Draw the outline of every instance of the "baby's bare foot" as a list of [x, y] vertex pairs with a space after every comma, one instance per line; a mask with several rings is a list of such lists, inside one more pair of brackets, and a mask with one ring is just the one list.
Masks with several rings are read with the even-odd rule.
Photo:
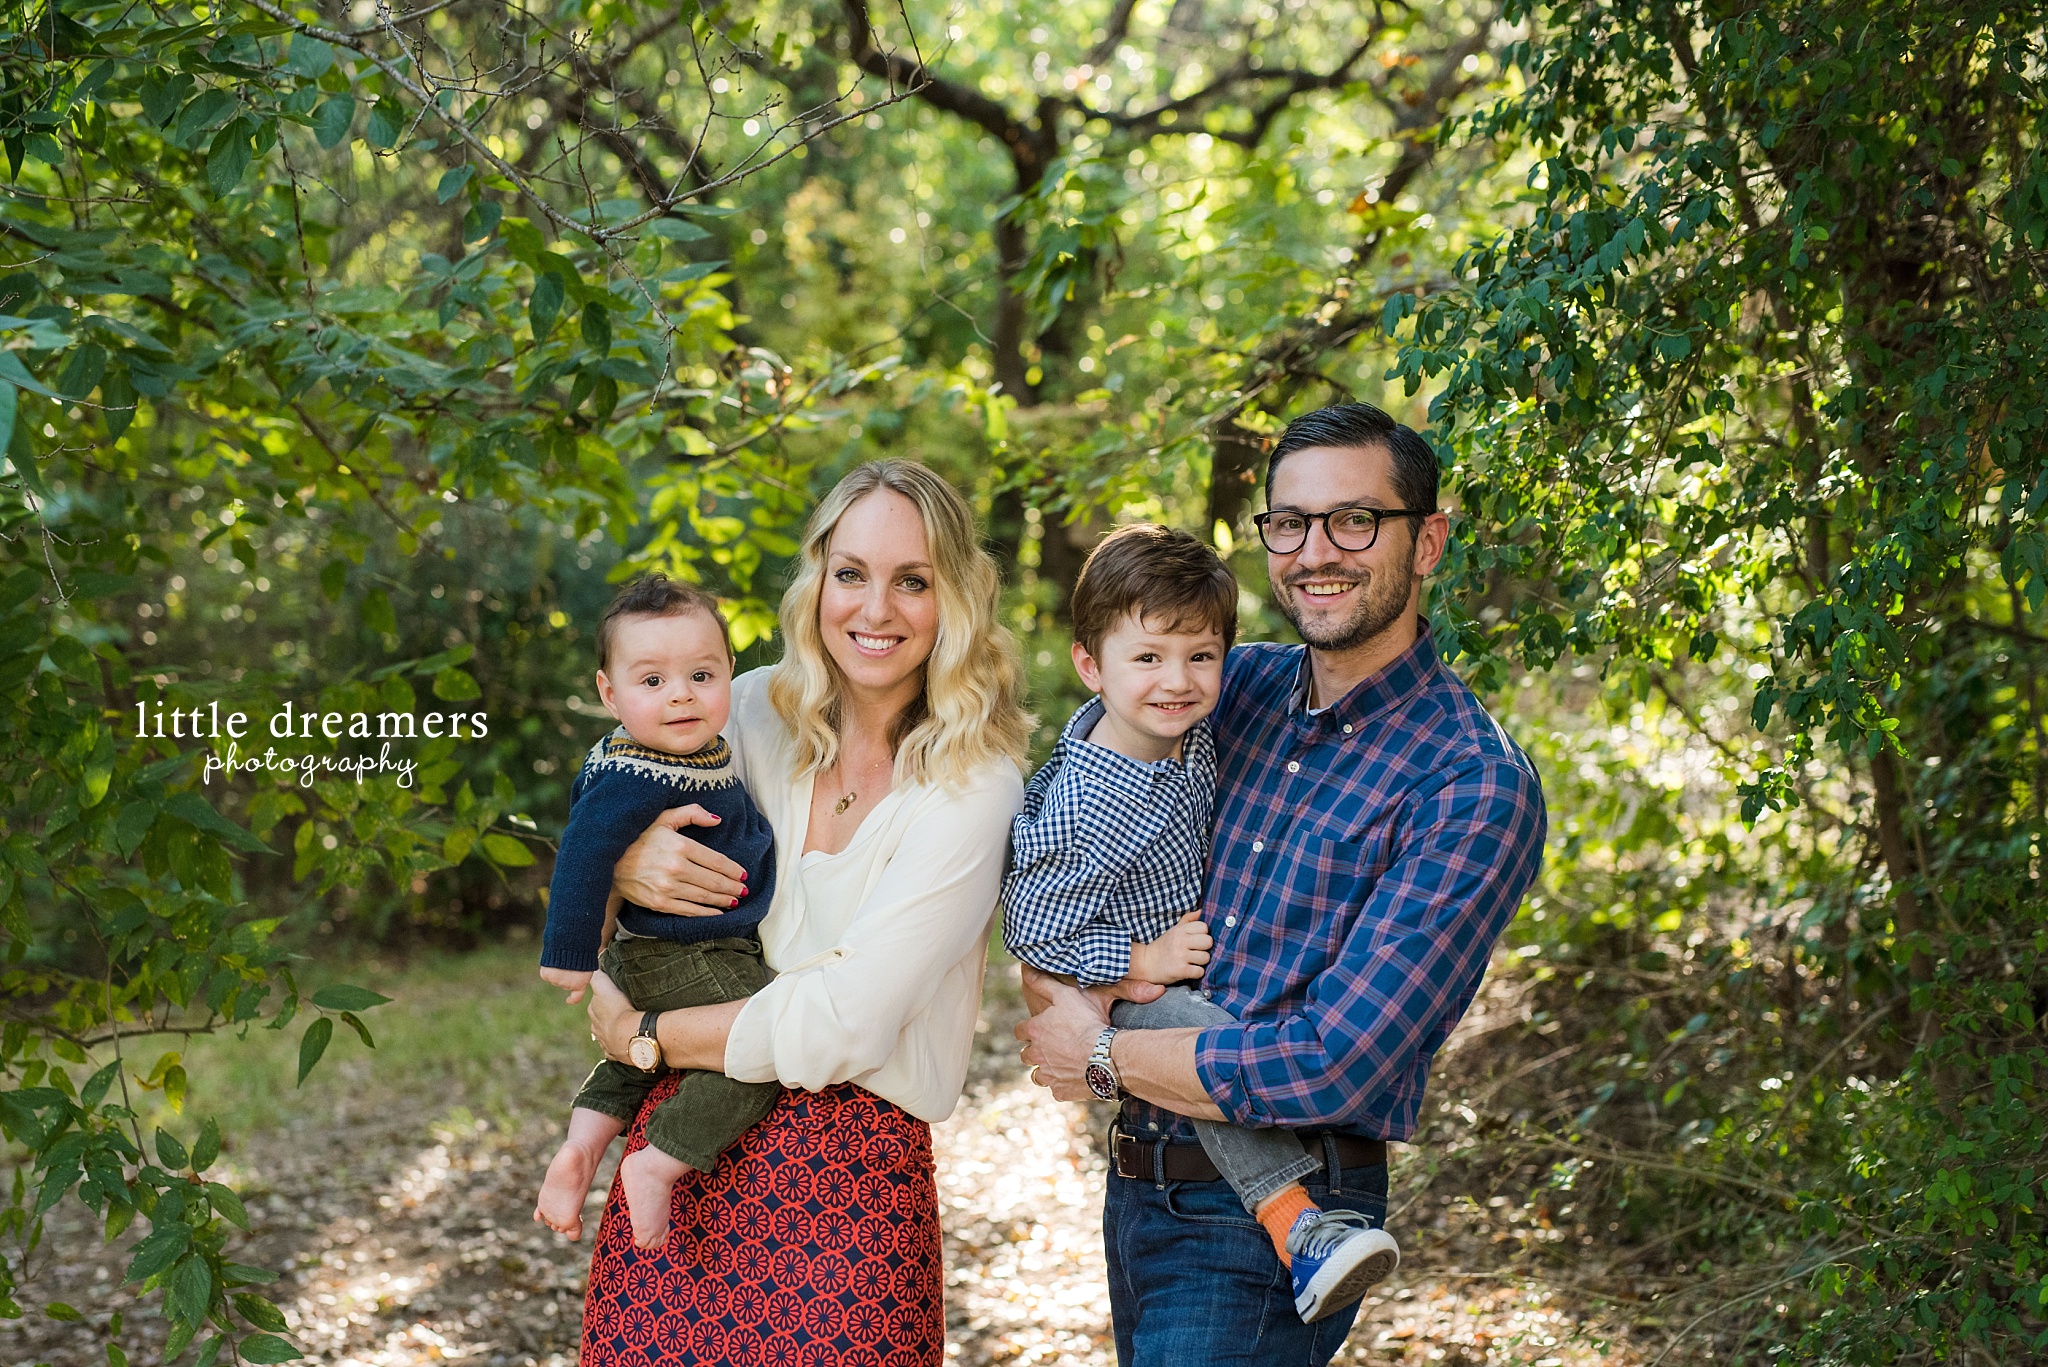
[[651, 1146], [646, 1146], [628, 1155], [620, 1164], [618, 1180], [623, 1185], [636, 1247], [646, 1250], [661, 1246], [668, 1238], [673, 1187], [687, 1167], [684, 1163]]
[[582, 1229], [581, 1213], [600, 1157], [572, 1143], [561, 1146], [548, 1167], [533, 1218], [573, 1241], [579, 1240]]

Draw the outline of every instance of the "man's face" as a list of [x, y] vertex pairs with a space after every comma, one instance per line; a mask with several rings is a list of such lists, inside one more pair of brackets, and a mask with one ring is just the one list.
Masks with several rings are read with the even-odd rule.
[[[1428, 520], [1401, 518], [1383, 520], [1373, 546], [1363, 551], [1344, 550], [1331, 543], [1325, 522], [1311, 522], [1304, 545], [1288, 555], [1268, 552], [1268, 571], [1276, 605], [1308, 645], [1326, 651], [1346, 651], [1365, 644], [1417, 609], [1419, 577], [1433, 569], [1444, 545], [1435, 525], [1444, 521], [1440, 513]], [[1274, 475], [1269, 510], [1318, 514], [1349, 505], [1390, 509], [1404, 506], [1393, 485], [1391, 452], [1382, 444], [1369, 447], [1308, 447], [1285, 456]]]

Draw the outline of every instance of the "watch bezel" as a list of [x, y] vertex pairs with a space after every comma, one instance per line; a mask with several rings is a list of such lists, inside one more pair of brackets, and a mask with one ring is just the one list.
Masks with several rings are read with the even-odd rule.
[[1084, 1070], [1083, 1078], [1090, 1091], [1098, 1100], [1109, 1102], [1118, 1100], [1122, 1093], [1120, 1079], [1115, 1070], [1110, 1048], [1118, 1028], [1112, 1026], [1105, 1028], [1096, 1041]]
[[644, 1014], [640, 1028], [628, 1044], [628, 1061], [641, 1071], [651, 1073], [658, 1070], [662, 1061], [659, 1041], [655, 1034], [656, 1020], [659, 1013], [650, 1011]]

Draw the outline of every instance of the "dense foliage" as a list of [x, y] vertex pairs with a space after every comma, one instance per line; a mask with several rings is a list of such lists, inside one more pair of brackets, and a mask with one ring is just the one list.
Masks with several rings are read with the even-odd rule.
[[[1212, 534], [1246, 584], [1246, 635], [1277, 632], [1248, 525], [1265, 438], [1303, 407], [1358, 396], [1434, 426], [1458, 536], [1431, 605], [1440, 640], [1540, 761], [1556, 839], [1505, 968], [1529, 1007], [1515, 1066], [1464, 1122], [1449, 1095], [1433, 1143], [1537, 1164], [1549, 1215], [1614, 1248], [1604, 1265], [1669, 1297], [1662, 1348], [1849, 1363], [2042, 1350], [2042, 912], [2044, 603], [2043, 16], [2018, 5], [1444, 3], [1146, 0], [885, 10], [854, 0], [697, 4], [129, 5], [11, 5], [0, 40], [0, 257], [0, 714], [9, 798], [0, 809], [0, 1122], [25, 1175], [2, 1219], [27, 1250], [53, 1204], [76, 1194], [119, 1230], [146, 1215], [131, 1273], [174, 1320], [173, 1356], [279, 1360], [282, 1322], [223, 1251], [240, 1207], [207, 1173], [218, 1133], [182, 1112], [182, 1031], [302, 1028], [309, 1068], [341, 1025], [370, 1042], [372, 991], [303, 985], [298, 955], [355, 935], [494, 934], [529, 925], [577, 754], [607, 723], [590, 697], [589, 627], [613, 579], [655, 564], [720, 591], [748, 660], [760, 660], [793, 522], [848, 462], [882, 452], [928, 459], [973, 494], [1007, 567], [1045, 737], [1075, 700], [1060, 619], [1081, 553], [1112, 518], [1162, 518]], [[485, 727], [391, 746], [412, 773], [208, 772], [230, 738], [192, 739], [191, 710], [250, 718], [238, 757], [375, 758], [378, 736], [273, 735], [284, 704], [303, 715], [482, 713]]]

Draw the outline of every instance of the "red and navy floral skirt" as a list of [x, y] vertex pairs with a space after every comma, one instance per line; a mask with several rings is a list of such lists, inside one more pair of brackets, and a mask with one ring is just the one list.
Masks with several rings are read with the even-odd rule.
[[[723, 1155], [714, 1174], [686, 1173], [675, 1189], [667, 1245], [645, 1252], [633, 1246], [622, 1186], [614, 1182], [598, 1231], [585, 1307], [580, 1367], [713, 1367], [935, 1367], [943, 1358], [941, 1247], [929, 1126], [894, 1104], [849, 1083], [814, 1093], [786, 1090], [774, 1109]], [[657, 1084], [627, 1135], [626, 1153], [642, 1147], [645, 1116], [674, 1090], [674, 1078]]]

